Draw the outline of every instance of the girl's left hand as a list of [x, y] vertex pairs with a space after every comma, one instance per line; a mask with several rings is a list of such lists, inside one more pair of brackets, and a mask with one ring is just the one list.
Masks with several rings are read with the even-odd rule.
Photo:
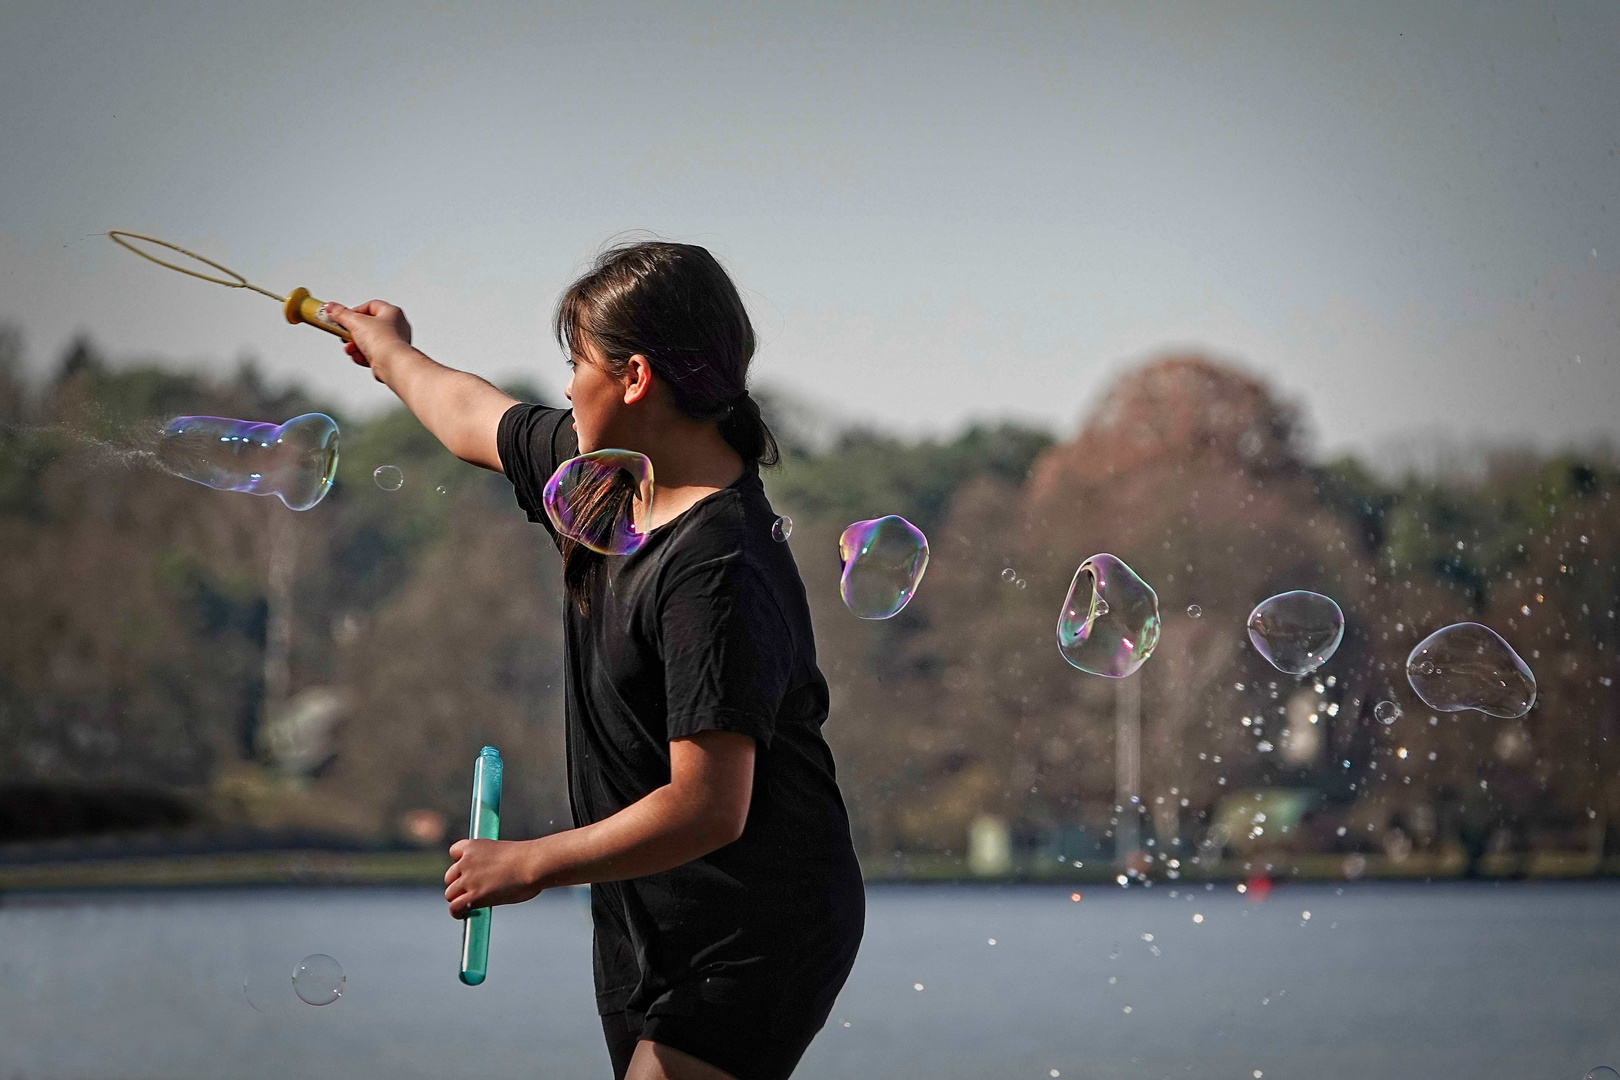
[[453, 918], [464, 918], [474, 909], [526, 901], [538, 895], [542, 889], [533, 870], [532, 841], [508, 841], [462, 839], [450, 847], [449, 853], [454, 861], [444, 877], [447, 887], [445, 894]]

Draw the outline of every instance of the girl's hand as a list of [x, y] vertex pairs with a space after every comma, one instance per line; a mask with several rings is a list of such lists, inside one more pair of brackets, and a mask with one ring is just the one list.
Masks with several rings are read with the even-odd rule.
[[331, 301], [322, 305], [319, 315], [347, 329], [352, 340], [345, 344], [345, 352], [357, 365], [372, 368], [376, 379], [386, 383], [386, 379], [377, 362], [394, 350], [410, 347], [412, 336], [411, 327], [401, 309], [383, 301], [371, 300], [353, 310]]
[[470, 910], [497, 905], [523, 902], [537, 896], [542, 890], [533, 867], [533, 841], [504, 841], [463, 839], [451, 846], [449, 852], [454, 862], [445, 875], [446, 895], [452, 918], [465, 918]]

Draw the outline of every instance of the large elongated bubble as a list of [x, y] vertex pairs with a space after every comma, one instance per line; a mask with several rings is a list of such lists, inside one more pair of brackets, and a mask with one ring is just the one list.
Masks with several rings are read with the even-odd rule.
[[1508, 643], [1491, 629], [1479, 623], [1465, 622], [1444, 627], [1427, 637], [1413, 649], [1406, 664], [1409, 683], [1423, 701], [1437, 711], [1454, 712], [1472, 709], [1497, 717], [1514, 718], [1526, 715], [1536, 700], [1537, 686], [1533, 673]]
[[1067, 662], [1080, 670], [1112, 678], [1122, 678], [1136, 671], [1152, 654], [1160, 638], [1161, 620], [1156, 592], [1125, 563], [1111, 554], [1101, 553], [1084, 560], [1076, 572], [1059, 617], [1056, 633], [1060, 651]]
[[207, 416], [182, 416], [167, 423], [156, 452], [164, 468], [172, 474], [220, 490], [237, 491], [261, 496], [276, 495], [286, 506], [295, 511], [307, 510], [319, 503], [331, 487], [339, 459], [339, 430], [334, 420], [322, 413], [306, 413], [279, 425]]
[[653, 465], [646, 456], [632, 451], [604, 449], [575, 457], [564, 462], [546, 482], [543, 492], [543, 506], [556, 531], [590, 549], [606, 555], [627, 555], [642, 547], [649, 533], [654, 489]]
[[1252, 611], [1247, 623], [1249, 636], [1256, 650], [1277, 669], [1289, 674], [1302, 675], [1313, 671], [1333, 655], [1342, 640], [1344, 628], [1343, 613], [1335, 601], [1319, 593], [1301, 590], [1282, 593], [1263, 601]]
[[871, 620], [887, 619], [901, 611], [914, 595], [928, 564], [929, 548], [925, 535], [902, 516], [890, 515], [881, 518], [855, 522], [845, 529], [838, 542], [841, 571], [840, 592], [846, 606], [859, 618]]

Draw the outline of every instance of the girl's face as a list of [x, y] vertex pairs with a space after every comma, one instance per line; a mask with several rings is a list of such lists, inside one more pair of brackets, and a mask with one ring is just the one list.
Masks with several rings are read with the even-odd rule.
[[580, 454], [606, 448], [634, 449], [637, 416], [635, 406], [646, 398], [650, 372], [645, 360], [639, 356], [629, 359], [626, 373], [617, 377], [611, 373], [594, 345], [587, 338], [585, 355], [576, 354], [568, 361], [572, 374], [564, 393], [572, 404]]

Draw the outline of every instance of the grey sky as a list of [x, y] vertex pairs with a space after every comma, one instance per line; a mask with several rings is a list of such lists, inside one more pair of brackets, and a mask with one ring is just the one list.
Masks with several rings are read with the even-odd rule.
[[0, 317], [23, 325], [36, 366], [53, 361], [74, 331], [87, 330], [114, 355], [230, 364], [245, 351], [362, 411], [388, 400], [322, 333], [285, 325], [270, 300], [173, 276], [90, 235], [116, 227], [152, 232], [215, 257], [278, 292], [303, 284], [323, 298], [401, 302], [430, 355], [496, 378], [522, 373], [555, 393], [564, 373], [545, 327], [557, 292], [606, 237], [634, 227], [711, 246], [744, 285], [766, 343], [757, 374], [848, 417], [937, 432], [971, 417], [1022, 416], [1068, 428], [1113, 371], [1165, 348], [1192, 347], [1246, 363], [1305, 405], [1329, 449], [1421, 437], [1563, 442], [1620, 433], [1620, 6], [1463, 3], [934, 6], [347, 5], [0, 4]]

